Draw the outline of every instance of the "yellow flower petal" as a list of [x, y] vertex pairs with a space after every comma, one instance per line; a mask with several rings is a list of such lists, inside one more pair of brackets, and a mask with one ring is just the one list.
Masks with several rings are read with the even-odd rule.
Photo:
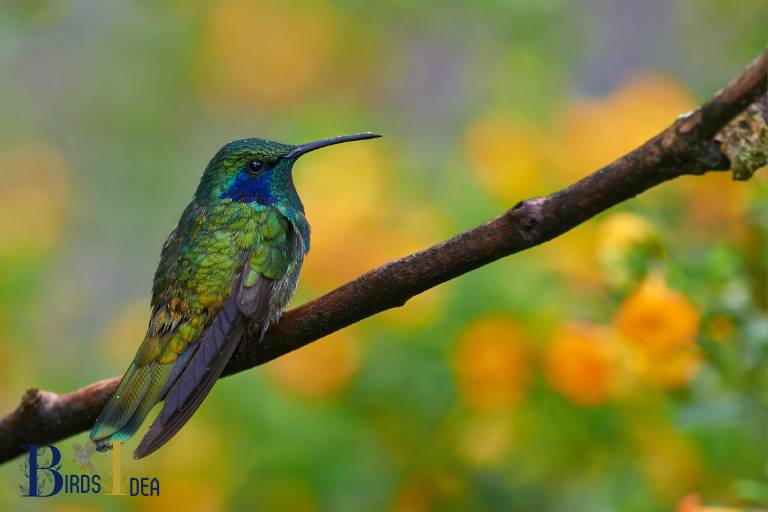
[[500, 410], [518, 405], [524, 397], [531, 379], [531, 358], [530, 341], [527, 333], [518, 323], [504, 316], [495, 316], [476, 321], [469, 325], [461, 335], [458, 348], [454, 357], [454, 366], [460, 391], [466, 404], [472, 408], [480, 410]]
[[548, 346], [545, 362], [545, 374], [551, 386], [573, 402], [582, 405], [595, 405], [608, 401], [614, 394], [618, 385], [617, 366], [617, 354], [610, 331], [605, 327], [582, 323], [570, 323], [557, 332]]

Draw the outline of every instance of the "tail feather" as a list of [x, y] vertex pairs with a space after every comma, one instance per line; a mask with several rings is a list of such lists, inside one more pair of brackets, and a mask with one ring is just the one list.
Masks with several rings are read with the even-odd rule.
[[231, 358], [242, 336], [245, 324], [245, 317], [237, 310], [236, 297], [233, 293], [224, 304], [213, 322], [200, 337], [196, 344], [199, 348], [191, 356], [189, 361], [168, 390], [162, 410], [157, 416], [134, 453], [136, 459], [147, 456], [165, 444], [173, 435], [179, 431], [197, 409], [210, 391]]
[[162, 364], [154, 362], [140, 367], [133, 363], [128, 369], [113, 395], [97, 419], [89, 435], [100, 451], [108, 450], [114, 441], [125, 442], [137, 431], [156, 403], [162, 399], [181, 372], [199, 344], [190, 344], [179, 356], [174, 364]]
[[138, 429], [154, 407], [161, 399], [163, 394], [167, 388], [167, 382], [173, 369], [171, 365], [164, 365], [158, 364], [152, 380], [149, 384], [146, 392], [136, 406], [132, 415], [117, 432], [110, 437], [110, 441], [125, 441], [131, 437]]
[[154, 364], [139, 367], [133, 362], [126, 372], [116, 390], [98, 417], [90, 433], [90, 438], [95, 442], [99, 451], [109, 449], [112, 441], [122, 441], [131, 436], [124, 428], [135, 416], [137, 411], [144, 400], [153, 381]]

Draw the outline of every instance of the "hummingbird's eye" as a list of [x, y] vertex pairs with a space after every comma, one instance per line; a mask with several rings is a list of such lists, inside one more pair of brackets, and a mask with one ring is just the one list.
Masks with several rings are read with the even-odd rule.
[[263, 170], [263, 163], [256, 160], [255, 160], [248, 162], [247, 167], [248, 171], [253, 174], [257, 174]]

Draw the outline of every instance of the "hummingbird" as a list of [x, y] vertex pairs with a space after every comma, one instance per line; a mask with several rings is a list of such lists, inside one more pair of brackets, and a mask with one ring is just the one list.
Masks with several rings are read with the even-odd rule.
[[292, 178], [293, 165], [301, 155], [330, 145], [380, 137], [372, 132], [324, 139], [300, 145], [291, 145], [255, 138], [237, 140], [223, 146], [207, 165], [193, 198], [162, 247], [160, 261], [154, 276], [148, 329], [145, 336], [124, 376], [97, 419], [90, 433], [90, 438], [100, 452], [110, 449], [113, 442], [125, 442], [137, 431], [156, 403], [164, 400], [163, 406], [133, 454], [136, 459], [149, 455], [165, 444], [183, 427], [200, 405], [222, 373], [244, 334], [255, 333], [261, 341], [269, 325], [278, 319], [295, 291], [304, 257], [310, 246], [310, 227]]

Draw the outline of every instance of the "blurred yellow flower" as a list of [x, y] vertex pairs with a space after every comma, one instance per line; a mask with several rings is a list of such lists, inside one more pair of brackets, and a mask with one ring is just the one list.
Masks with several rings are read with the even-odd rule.
[[699, 368], [699, 352], [696, 343], [700, 321], [699, 313], [683, 294], [669, 288], [665, 280], [660, 275], [652, 274], [631, 294], [622, 303], [615, 317], [614, 322], [618, 332], [626, 343], [630, 353], [630, 369], [647, 380], [662, 387], [678, 387], [687, 384]]
[[336, 31], [337, 16], [327, 3], [302, 3], [300, 7], [267, 0], [250, 1], [244, 0], [224, 0], [214, 3], [206, 20], [202, 76], [205, 94], [215, 105], [234, 109], [243, 104], [275, 109], [301, 96], [320, 80], [322, 74], [327, 67]]
[[459, 454], [472, 464], [478, 466], [491, 465], [502, 461], [507, 458], [512, 447], [513, 435], [513, 426], [506, 414], [492, 414], [468, 418], [461, 431], [458, 446]]
[[651, 354], [641, 351], [632, 351], [629, 365], [630, 370], [646, 381], [658, 387], [671, 389], [682, 387], [688, 384], [691, 380], [697, 374], [701, 364], [701, 354], [696, 344], [670, 351], [666, 356], [662, 357], [658, 354]]
[[648, 74], [634, 77], [613, 93], [603, 98], [576, 102], [566, 111], [559, 138], [555, 139], [552, 154], [558, 158], [558, 168], [570, 179], [581, 177], [605, 165], [644, 142], [674, 121], [677, 116], [691, 109], [696, 104], [690, 94], [673, 79], [658, 75]]
[[[312, 229], [312, 247], [304, 265], [302, 276], [303, 282], [322, 288], [336, 286], [385, 261], [386, 242], [377, 234], [381, 231], [380, 212], [392, 207], [390, 201], [386, 199], [388, 185], [382, 157], [376, 150], [361, 144], [356, 145], [339, 146], [338, 150], [320, 153], [307, 160], [295, 174], [298, 188], [303, 191], [302, 197]], [[395, 226], [391, 226], [391, 231], [396, 233]]]
[[405, 331], [427, 326], [434, 322], [442, 310], [445, 302], [446, 294], [446, 287], [451, 285], [446, 284], [439, 287], [433, 288], [408, 300], [405, 306], [384, 311], [377, 316], [389, 326]]
[[574, 322], [566, 325], [555, 334], [547, 349], [544, 365], [545, 374], [551, 386], [573, 402], [582, 405], [595, 405], [608, 401], [615, 394], [618, 383], [617, 354], [612, 334], [608, 328], [592, 324]]
[[658, 237], [657, 233], [653, 226], [641, 216], [624, 212], [620, 212], [609, 216], [598, 225], [597, 255], [602, 265], [606, 280], [610, 286], [619, 287], [627, 285], [630, 277], [627, 268], [627, 258], [633, 247], [653, 243]]
[[601, 258], [614, 259], [621, 256], [634, 245], [640, 244], [656, 237], [656, 231], [652, 225], [640, 215], [623, 212], [612, 214], [600, 223], [598, 230], [598, 253]]
[[567, 279], [572, 286], [576, 286], [582, 289], [586, 287], [597, 290], [602, 287], [602, 277], [595, 249], [597, 241], [597, 231], [594, 223], [588, 222], [560, 236], [546, 244], [539, 249], [544, 256], [544, 261], [547, 266]]
[[545, 150], [542, 135], [533, 127], [516, 121], [496, 118], [482, 118], [474, 121], [467, 129], [465, 136], [465, 150], [472, 169], [480, 182], [490, 194], [508, 205], [531, 196], [542, 193], [542, 177], [546, 171], [544, 161]]
[[[720, 237], [725, 233], [737, 237], [743, 237], [746, 230], [745, 218], [749, 202], [748, 199], [750, 190], [748, 186], [734, 186], [730, 173], [722, 172], [718, 173], [710, 173], [703, 177], [696, 179], [681, 180], [675, 183], [676, 187], [684, 194], [685, 202], [685, 213], [691, 227], [698, 234], [706, 239], [712, 236]], [[758, 173], [752, 178], [756, 180], [765, 180], [765, 173]]]
[[[312, 248], [305, 261], [302, 273], [302, 283], [324, 289], [341, 284], [387, 261], [424, 248], [440, 240], [441, 223], [434, 211], [425, 206], [407, 205], [395, 200], [387, 170], [391, 165], [379, 149], [367, 144], [340, 145], [335, 151], [321, 152], [306, 161], [295, 174], [312, 230]], [[443, 292], [437, 288], [431, 299], [437, 299]]]
[[458, 382], [458, 387], [465, 402], [469, 407], [480, 410], [501, 410], [517, 405], [524, 397], [531, 379], [532, 367], [531, 345], [529, 337], [523, 327], [513, 320], [504, 316], [492, 316], [471, 323], [460, 336], [459, 344], [454, 359], [454, 366]]
[[653, 353], [664, 354], [677, 348], [693, 344], [699, 330], [699, 313], [684, 295], [668, 287], [665, 279], [657, 274], [652, 274], [631, 294], [624, 300], [615, 317], [615, 323], [619, 333], [627, 340]]
[[0, 260], [16, 255], [28, 256], [32, 253], [48, 252], [61, 240], [62, 230], [70, 214], [72, 185], [70, 172], [65, 158], [56, 148], [44, 143], [30, 143], [17, 146], [0, 156], [0, 241]]
[[272, 362], [267, 366], [269, 375], [277, 385], [297, 395], [313, 398], [325, 397], [341, 389], [355, 372], [359, 365], [359, 346], [349, 328], [332, 334]]

